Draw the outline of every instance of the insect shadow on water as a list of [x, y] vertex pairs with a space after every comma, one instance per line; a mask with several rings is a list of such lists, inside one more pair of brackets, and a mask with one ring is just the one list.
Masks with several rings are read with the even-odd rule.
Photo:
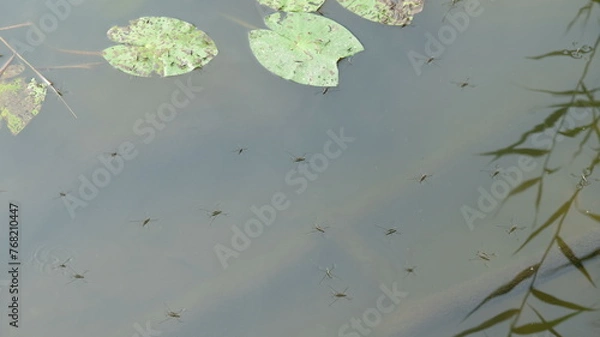
[[133, 220], [129, 222], [133, 222], [140, 223], [142, 227], [146, 227], [150, 222], [154, 222], [159, 220], [160, 219], [156, 219], [146, 218], [147, 219], [139, 220]]
[[338, 300], [343, 298], [344, 299], [351, 300], [351, 299], [346, 292], [349, 288], [350, 287], [347, 287], [341, 292], [336, 291], [335, 289], [330, 286], [329, 287], [331, 290], [331, 296], [335, 299], [328, 305], [331, 306]]
[[[407, 265], [406, 263], [403, 269], [405, 273], [405, 274], [403, 278], [405, 278], [411, 275], [411, 274], [416, 276], [417, 275], [416, 272], [417, 266], [415, 265]], [[409, 262], [409, 260], [412, 260], [412, 252], [407, 247], [407, 257], [406, 262]]]
[[167, 321], [171, 319], [177, 319], [182, 324], [181, 315], [186, 309], [185, 308], [181, 309], [178, 311], [177, 312], [170, 309], [166, 303], [164, 303], [166, 308], [166, 312], [165, 313], [166, 319], [163, 320], [158, 323], [160, 324]]
[[475, 87], [475, 85], [469, 83], [469, 79], [471, 79], [467, 77], [466, 80], [458, 82], [452, 81], [450, 82], [457, 85], [461, 90], [465, 88], [466, 87]]
[[219, 205], [218, 203], [215, 207], [215, 209], [211, 210], [200, 208], [199, 209], [206, 212], [207, 216], [211, 219], [209, 225], [210, 226], [212, 226], [213, 221], [220, 215], [227, 216], [227, 213], [223, 212], [219, 207]]
[[88, 283], [87, 282], [85, 279], [85, 274], [89, 271], [87, 270], [80, 274], [74, 271], [73, 268], [69, 267], [73, 273], [71, 276], [72, 280], [65, 285], [67, 285], [76, 281], [79, 280], [83, 281], [84, 283]]

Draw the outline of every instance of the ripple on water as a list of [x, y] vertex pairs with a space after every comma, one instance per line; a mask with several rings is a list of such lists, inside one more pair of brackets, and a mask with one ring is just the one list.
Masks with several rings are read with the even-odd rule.
[[68, 267], [76, 260], [77, 254], [76, 252], [69, 248], [61, 246], [56, 246], [40, 245], [33, 253], [29, 259], [28, 263], [33, 266], [42, 273], [49, 274], [64, 271], [68, 268], [63, 268], [59, 265], [64, 264]]

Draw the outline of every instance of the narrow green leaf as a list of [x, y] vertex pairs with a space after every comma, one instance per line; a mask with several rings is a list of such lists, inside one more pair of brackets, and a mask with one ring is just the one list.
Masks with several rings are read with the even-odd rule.
[[540, 300], [549, 304], [563, 307], [569, 309], [584, 311], [593, 311], [594, 309], [586, 307], [570, 302], [559, 299], [554, 296], [533, 288], [531, 290], [533, 295]]
[[540, 264], [539, 263], [528, 267], [523, 270], [518, 274], [509, 282], [499, 287], [495, 290], [489, 295], [470, 312], [467, 315], [463, 321], [465, 320], [488, 301], [494, 298], [505, 294], [509, 292], [513, 289], [519, 284], [523, 281], [532, 276], [539, 268]]
[[517, 309], [510, 309], [501, 313], [473, 328], [465, 330], [454, 336], [455, 337], [461, 337], [469, 335], [473, 333], [481, 331], [500, 323], [509, 319], [514, 316], [521, 311]]
[[537, 178], [533, 178], [525, 181], [510, 191], [509, 196], [518, 194], [525, 191], [536, 184], [541, 180], [541, 176]]
[[560, 236], [556, 236], [556, 241], [561, 251], [569, 260], [588, 280], [595, 288], [596, 286], [591, 277], [583, 265], [581, 261], [575, 254], [568, 245], [564, 242]]
[[[528, 305], [535, 313], [538, 317], [543, 323], [547, 323], [547, 322], [539, 312], [532, 306], [528, 304]], [[562, 337], [562, 335], [557, 332], [554, 328], [550, 328], [549, 331], [557, 337]]]
[[523, 244], [513, 253], [513, 255], [519, 252], [521, 249], [541, 232], [553, 223], [559, 217], [567, 212], [573, 199], [570, 199], [563, 204], [560, 208], [556, 210], [556, 212], [549, 217], [544, 224], [543, 224], [527, 238]]
[[544, 331], [547, 331], [551, 329], [555, 326], [572, 317], [581, 313], [581, 311], [577, 311], [557, 319], [541, 323], [542, 322], [534, 323], [529, 323], [516, 327], [514, 327], [511, 331], [516, 334], [522, 335], [526, 335]]

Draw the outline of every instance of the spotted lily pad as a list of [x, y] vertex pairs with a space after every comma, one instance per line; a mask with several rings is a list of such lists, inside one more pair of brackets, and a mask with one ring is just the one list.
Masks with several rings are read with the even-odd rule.
[[31, 79], [30, 83], [26, 83], [23, 77], [18, 77], [25, 67], [21, 65], [12, 65], [7, 67], [0, 78], [0, 127], [4, 120], [12, 134], [16, 135], [23, 130], [30, 121], [40, 112], [42, 103], [46, 97], [47, 85], [38, 83], [35, 79]]
[[337, 0], [341, 5], [350, 11], [368, 20], [381, 23], [388, 25], [405, 26], [411, 23], [415, 14], [419, 13], [423, 10], [424, 0]]
[[212, 60], [218, 53], [215, 43], [209, 36], [191, 24], [181, 20], [165, 17], [142, 17], [131, 21], [129, 26], [124, 27], [114, 26], [107, 33], [108, 39], [123, 44], [110, 47], [103, 51], [103, 57], [114, 67], [131, 75], [143, 77], [150, 77], [154, 72], [163, 77], [184, 74], [202, 67]]
[[258, 0], [258, 3], [278, 11], [291, 12], [315, 12], [324, 4], [325, 0]]
[[344, 27], [333, 21], [319, 15], [307, 13], [278, 13], [269, 14], [265, 19], [265, 23], [272, 30], [254, 30], [249, 32], [250, 47], [253, 53], [261, 64], [270, 71], [283, 78], [302, 84], [327, 87], [337, 86], [339, 80], [337, 63], [340, 59], [351, 56], [365, 49], [357, 38]]

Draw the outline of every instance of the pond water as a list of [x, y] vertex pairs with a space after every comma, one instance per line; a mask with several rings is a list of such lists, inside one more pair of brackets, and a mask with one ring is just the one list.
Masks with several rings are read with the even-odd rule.
[[[599, 86], [598, 56], [592, 51], [578, 58], [567, 55], [530, 59], [551, 52], [597, 45], [599, 5], [588, 1], [469, 1], [469, 10], [457, 3], [451, 12], [447, 1], [428, 1], [409, 27], [390, 27], [364, 20], [329, 0], [321, 11], [344, 26], [360, 40], [366, 50], [339, 62], [340, 85], [322, 95], [322, 88], [303, 86], [274, 76], [259, 64], [248, 46], [248, 26], [264, 28], [263, 17], [270, 12], [251, 1], [62, 1], [56, 13], [46, 1], [10, 2], [0, 12], [1, 27], [31, 21], [38, 27], [57, 15], [56, 26], [36, 40], [31, 26], [0, 31], [0, 35], [12, 44], [21, 43], [23, 56], [62, 90], [77, 119], [50, 93], [40, 114], [16, 137], [4, 125], [0, 131], [2, 160], [0, 186], [6, 225], [2, 225], [0, 263], [9, 271], [9, 204], [19, 205], [18, 328], [12, 327], [10, 277], [0, 277], [1, 336], [398, 336], [453, 336], [511, 308], [519, 308], [525, 299], [549, 322], [573, 311], [541, 302], [528, 292], [529, 278], [508, 294], [489, 301], [462, 323], [466, 315], [495, 290], [541, 259], [549, 245], [553, 246], [534, 284], [541, 291], [588, 308], [598, 304], [600, 293], [590, 282], [600, 283], [598, 258], [583, 262], [589, 278], [572, 265], [552, 274], [549, 270], [567, 261], [551, 240], [560, 221], [560, 236], [579, 257], [598, 249], [599, 180], [584, 168], [597, 165], [598, 137], [589, 126], [573, 137], [553, 137], [558, 126], [539, 127], [555, 109], [547, 106], [571, 102], [571, 96], [556, 96], [531, 90], [575, 91], [581, 77], [589, 91]], [[105, 31], [143, 16], [168, 16], [190, 22], [212, 37], [220, 52], [204, 69], [172, 78], [135, 78], [110, 67], [100, 56], [67, 53], [60, 50], [100, 51], [111, 45]], [[598, 314], [584, 312], [554, 327], [564, 336], [598, 336]], [[593, 107], [569, 107], [563, 130], [596, 123], [598, 104]], [[561, 208], [569, 210], [516, 254], [512, 254], [574, 195], [578, 201]], [[169, 120], [151, 120], [181, 92], [186, 98]], [[473, 334], [477, 336], [509, 336], [509, 321]], [[525, 138], [517, 148], [548, 150], [551, 157], [531, 151], [518, 154], [505, 149]], [[540, 319], [525, 304], [517, 326]], [[537, 185], [520, 192], [516, 187], [543, 176], [540, 204]], [[583, 15], [567, 30], [581, 7], [593, 8], [586, 24]], [[100, 62], [89, 69], [51, 67]], [[9, 49], [0, 44], [1, 65], [12, 55]], [[480, 154], [503, 149], [499, 157]]]

